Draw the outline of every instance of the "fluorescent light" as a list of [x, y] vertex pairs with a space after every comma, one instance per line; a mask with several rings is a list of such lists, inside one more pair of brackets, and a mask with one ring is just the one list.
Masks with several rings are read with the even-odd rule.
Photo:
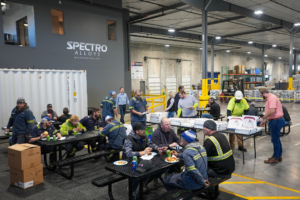
[[1, 1], [1, 6], [5, 6], [7, 4], [5, 2]]
[[294, 26], [300, 26], [300, 25], [299, 21], [298, 23], [295, 23]]
[[268, 57], [268, 55], [263, 55], [266, 57]]
[[217, 40], [221, 39], [221, 36], [216, 36], [215, 39], [219, 39]]
[[263, 14], [263, 11], [259, 10], [256, 10], [254, 13], [258, 15]]
[[251, 52], [246, 52], [249, 54], [251, 54]]
[[293, 49], [295, 49], [294, 46]]
[[24, 26], [28, 26], [28, 24], [24, 24]]
[[165, 47], [169, 47], [171, 45], [165, 45]]
[[273, 45], [272, 46], [272, 47], [276, 47], [278, 45], [275, 44]]
[[230, 52], [230, 50], [226, 50], [226, 52]]
[[202, 48], [198, 48], [201, 50], [202, 50]]
[[280, 56], [279, 59], [282, 59]]
[[253, 41], [249, 41], [248, 44], [253, 44]]
[[175, 29], [168, 29], [168, 32], [175, 32]]

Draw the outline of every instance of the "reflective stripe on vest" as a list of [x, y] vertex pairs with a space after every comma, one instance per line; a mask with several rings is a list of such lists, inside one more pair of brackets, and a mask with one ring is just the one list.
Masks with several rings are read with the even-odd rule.
[[[65, 125], [66, 123], [67, 131], [67, 135], [69, 135], [68, 128], [68, 123], [66, 121]], [[78, 126], [80, 129], [80, 122], [78, 122]]]
[[229, 151], [224, 154], [223, 153], [223, 152], [219, 143], [215, 137], [213, 136], [211, 136], [206, 139], [210, 139], [214, 144], [217, 150], [218, 154], [218, 156], [207, 157], [207, 160], [210, 161], [220, 161], [226, 159], [232, 155], [233, 154], [231, 149], [230, 151]]

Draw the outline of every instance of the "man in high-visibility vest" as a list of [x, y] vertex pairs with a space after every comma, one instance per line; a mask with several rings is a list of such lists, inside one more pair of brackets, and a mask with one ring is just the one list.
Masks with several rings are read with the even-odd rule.
[[[231, 98], [231, 99], [228, 104], [227, 111], [227, 117], [232, 116], [238, 117], [242, 117], [242, 115], [247, 114], [248, 110], [249, 110], [249, 106], [247, 102], [243, 97], [243, 93], [239, 90], [235, 92], [235, 97]], [[241, 151], [247, 151], [243, 146], [242, 140], [242, 136], [240, 135], [230, 134], [229, 137], [231, 149], [235, 149], [235, 136], [237, 137], [238, 145], [238, 149]], [[246, 113], [243, 112], [247, 111], [246, 112]]]
[[229, 145], [228, 141], [225, 136], [221, 133], [217, 132], [217, 126], [215, 122], [211, 120], [206, 120], [203, 126], [203, 131], [204, 135], [209, 136], [204, 142], [204, 146], [206, 150], [207, 154], [208, 164], [208, 176], [211, 177], [225, 177], [232, 174], [235, 169], [235, 163], [232, 150]]

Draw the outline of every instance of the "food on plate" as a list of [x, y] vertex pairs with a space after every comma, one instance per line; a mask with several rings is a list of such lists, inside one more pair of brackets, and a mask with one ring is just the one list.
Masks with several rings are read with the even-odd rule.
[[165, 161], [172, 162], [176, 162], [178, 159], [175, 157], [169, 157], [165, 159], [167, 160]]
[[104, 127], [100, 127], [99, 130], [102, 130], [103, 128]]
[[48, 135], [48, 132], [46, 131], [43, 133], [46, 135]]
[[119, 161], [118, 162], [117, 161], [118, 165], [122, 165], [127, 163], [124, 161]]
[[171, 154], [173, 154], [177, 153], [174, 149], [173, 151], [172, 149]]
[[147, 153], [148, 156], [149, 154], [149, 156], [153, 154], [151, 153]]

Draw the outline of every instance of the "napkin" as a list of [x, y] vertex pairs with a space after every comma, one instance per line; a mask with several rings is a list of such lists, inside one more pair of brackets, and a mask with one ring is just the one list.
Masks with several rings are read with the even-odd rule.
[[61, 137], [61, 138], [57, 140], [65, 140], [67, 138], [65, 137]]
[[154, 156], [153, 155], [149, 156], [148, 155], [144, 155], [140, 157], [144, 160], [151, 160]]

